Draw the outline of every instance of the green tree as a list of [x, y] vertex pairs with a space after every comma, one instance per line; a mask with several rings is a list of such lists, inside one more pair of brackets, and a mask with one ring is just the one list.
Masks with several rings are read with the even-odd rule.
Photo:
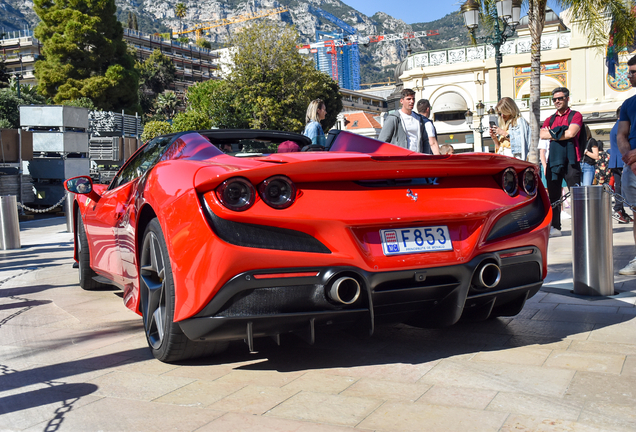
[[184, 3], [180, 2], [175, 6], [175, 16], [179, 18], [179, 31], [183, 30], [182, 21], [182, 19], [186, 17], [187, 11], [187, 7]]
[[127, 28], [137, 31], [139, 30], [138, 25], [137, 18], [137, 14], [129, 11], [127, 17]]
[[196, 40], [196, 46], [203, 48], [210, 49], [211, 49], [211, 44], [208, 40], [203, 37], [200, 37], [200, 38]]
[[162, 115], [166, 119], [172, 119], [176, 114], [181, 102], [174, 91], [165, 91], [157, 96], [155, 103], [155, 112]]
[[249, 128], [300, 131], [304, 129], [306, 109], [310, 101], [316, 98], [322, 98], [327, 105], [328, 115], [323, 124], [326, 130], [335, 124], [337, 114], [342, 110], [342, 104], [338, 85], [326, 75], [316, 70], [313, 65], [299, 54], [296, 46], [299, 42], [296, 30], [289, 26], [279, 26], [274, 21], [264, 20], [247, 28], [241, 32], [232, 33], [228, 44], [233, 47], [231, 71], [227, 80], [227, 88], [223, 89], [233, 95], [229, 102], [235, 113], [239, 114], [239, 122], [246, 118]]
[[43, 59], [36, 61], [35, 72], [38, 79], [39, 92], [57, 103], [64, 101], [88, 97], [102, 110], [119, 110], [134, 107], [137, 103], [138, 76], [134, 68], [134, 60], [128, 53], [123, 37], [123, 28], [115, 15], [116, 9], [115, 0], [34, 0], [34, 9], [41, 21], [35, 29], [35, 35], [42, 44]]
[[94, 104], [91, 99], [84, 97], [85, 98], [81, 98], [72, 100], [66, 100], [61, 103], [61, 105], [80, 107], [86, 108], [90, 110], [97, 110], [97, 108]]
[[157, 96], [167, 90], [174, 82], [176, 75], [176, 68], [172, 60], [162, 53], [157, 49], [142, 63], [137, 63], [136, 68], [140, 78], [139, 93], [139, 104], [143, 114], [150, 116], [154, 113]]
[[155, 49], [151, 55], [142, 63], [137, 63], [137, 70], [139, 75], [140, 85], [144, 90], [148, 90], [156, 94], [162, 93], [174, 83], [176, 75], [176, 67], [171, 59], [162, 53], [159, 49]]
[[141, 141], [146, 142], [149, 140], [158, 136], [168, 134], [172, 132], [172, 128], [169, 122], [162, 121], [152, 121], [144, 124], [144, 131], [141, 136]]
[[8, 88], [0, 89], [0, 126], [16, 129], [20, 127], [19, 105], [44, 104], [46, 99], [35, 92], [30, 91], [30, 86], [26, 85], [20, 85], [21, 91], [19, 99], [17, 95], [17, 86], [13, 85]]
[[[597, 46], [601, 49], [607, 45], [608, 39], [611, 35], [617, 47], [630, 47], [634, 41], [634, 30], [636, 26], [636, 17], [632, 12], [632, 2], [626, 2], [622, 0], [557, 0], [561, 7], [570, 9], [573, 25], [580, 26], [582, 33], [586, 34], [590, 43]], [[529, 156], [529, 160], [535, 164], [539, 163], [538, 152], [537, 148], [539, 139], [540, 124], [540, 90], [541, 68], [541, 37], [545, 24], [547, 0], [523, 0], [528, 8], [528, 22], [531, 38], [531, 68], [530, 91], [530, 114], [531, 142]], [[488, 11], [494, 8], [496, 0], [478, 0], [483, 11]], [[610, 32], [609, 24], [611, 20], [614, 24]]]
[[187, 112], [194, 112], [201, 113], [210, 119], [211, 126], [234, 129], [249, 128], [248, 112], [240, 107], [240, 104], [236, 103], [235, 98], [239, 97], [235, 88], [231, 84], [226, 81], [214, 80], [209, 80], [194, 85], [187, 90]]
[[0, 88], [4, 88], [9, 86], [10, 79], [10, 75], [7, 70], [6, 65], [4, 58], [0, 59]]
[[196, 111], [189, 111], [185, 112], [179, 113], [174, 117], [172, 124], [172, 132], [178, 132], [194, 130], [205, 130], [210, 129], [211, 125], [210, 118], [203, 113]]

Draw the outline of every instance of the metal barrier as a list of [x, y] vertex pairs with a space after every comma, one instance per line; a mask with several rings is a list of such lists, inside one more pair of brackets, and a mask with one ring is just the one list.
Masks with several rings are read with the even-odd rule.
[[74, 232], [73, 215], [73, 210], [74, 194], [70, 192], [66, 193], [65, 211], [67, 230], [67, 232], [72, 233]]
[[21, 249], [20, 238], [19, 223], [17, 201], [17, 197], [13, 195], [0, 196], [0, 247], [2, 250]]
[[594, 296], [609, 296], [614, 295], [613, 264], [613, 226], [610, 203], [610, 194], [606, 192], [604, 186], [590, 186], [572, 187], [572, 237], [573, 259], [573, 277], [574, 293], [579, 295]]

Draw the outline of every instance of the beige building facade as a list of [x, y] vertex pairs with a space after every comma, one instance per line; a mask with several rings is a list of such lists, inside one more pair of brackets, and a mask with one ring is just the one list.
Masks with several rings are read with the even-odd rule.
[[[440, 145], [449, 143], [458, 151], [493, 151], [492, 141], [486, 131], [481, 134], [472, 130], [479, 126], [480, 118], [475, 114], [471, 130], [465, 120], [465, 112], [469, 109], [475, 113], [477, 104], [482, 101], [488, 109], [497, 104], [497, 78], [494, 49], [490, 46], [476, 45], [444, 50], [415, 53], [409, 56], [403, 65], [404, 71], [400, 76], [404, 87], [416, 90], [416, 99], [425, 98], [430, 100]], [[609, 76], [605, 62], [605, 47], [591, 46], [576, 24], [569, 24], [567, 10], [559, 16], [548, 10], [542, 41], [541, 60], [541, 121], [555, 113], [550, 92], [557, 87], [567, 87], [570, 91], [570, 106], [583, 114], [584, 121], [589, 124], [595, 138], [603, 141], [609, 148], [609, 132], [616, 120], [615, 112], [624, 100], [636, 94], [629, 84], [626, 61], [633, 55], [625, 52], [621, 55], [615, 78]], [[514, 98], [524, 117], [529, 119], [530, 69], [530, 38], [526, 16], [517, 28], [517, 37], [508, 40], [502, 48], [503, 60], [501, 67], [501, 95]], [[487, 129], [490, 117], [487, 113], [481, 120], [483, 128]]]

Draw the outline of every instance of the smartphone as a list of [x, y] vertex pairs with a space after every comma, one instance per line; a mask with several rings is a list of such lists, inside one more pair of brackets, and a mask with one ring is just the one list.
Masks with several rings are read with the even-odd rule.
[[491, 128], [496, 127], [497, 127], [496, 123], [494, 121], [490, 121], [489, 123]]

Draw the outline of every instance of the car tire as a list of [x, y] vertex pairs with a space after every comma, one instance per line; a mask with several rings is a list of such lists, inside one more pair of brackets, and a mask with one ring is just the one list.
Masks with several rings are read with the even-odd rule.
[[173, 278], [168, 251], [161, 227], [156, 217], [148, 224], [143, 237], [139, 266], [140, 284], [140, 307], [142, 314], [147, 342], [155, 358], [163, 362], [175, 362], [194, 358], [214, 355], [224, 350], [227, 346], [228, 342], [198, 342], [188, 339], [174, 320], [175, 292]]
[[79, 284], [82, 289], [87, 290], [96, 290], [104, 288], [109, 285], [98, 282], [92, 278], [99, 276], [90, 268], [90, 253], [88, 241], [84, 225], [80, 216], [78, 214], [77, 223], [77, 251], [79, 275]]

